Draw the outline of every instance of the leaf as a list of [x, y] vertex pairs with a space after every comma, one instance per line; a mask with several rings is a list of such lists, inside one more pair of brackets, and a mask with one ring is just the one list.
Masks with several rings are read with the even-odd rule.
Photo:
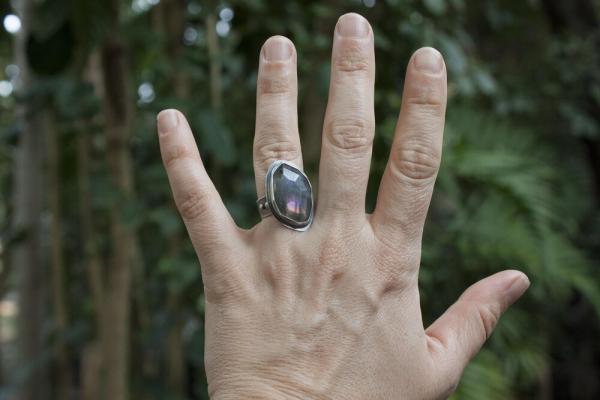
[[425, 6], [432, 14], [437, 15], [441, 15], [445, 13], [447, 8], [447, 5], [445, 0], [423, 0], [423, 2]]
[[448, 68], [456, 74], [461, 74], [465, 72], [467, 68], [467, 57], [459, 42], [455, 39], [445, 34], [439, 34], [437, 39], [439, 43], [440, 50], [444, 56]]
[[195, 120], [199, 128], [201, 149], [212, 155], [225, 166], [230, 166], [234, 164], [236, 160], [236, 151], [231, 131], [228, 128], [217, 113], [211, 110], [202, 110], [197, 116]]
[[156, 209], [151, 212], [150, 216], [150, 220], [156, 222], [160, 227], [162, 232], [165, 237], [169, 237], [174, 234], [182, 230], [182, 224], [181, 219], [175, 212], [172, 207], [164, 206]]
[[120, 210], [120, 218], [124, 225], [128, 226], [131, 228], [136, 228], [140, 226], [144, 218], [145, 213], [143, 205], [138, 201], [129, 200], [121, 201]]
[[507, 382], [501, 367], [502, 363], [490, 350], [483, 349], [467, 367], [464, 372], [460, 383], [455, 394], [450, 398], [453, 400], [479, 400], [483, 399], [490, 400], [504, 400], [512, 398], [510, 386], [510, 382]]
[[497, 89], [497, 85], [495, 80], [491, 74], [483, 69], [479, 68], [474, 73], [474, 78], [477, 85], [482, 93], [488, 95], [492, 95], [496, 93]]

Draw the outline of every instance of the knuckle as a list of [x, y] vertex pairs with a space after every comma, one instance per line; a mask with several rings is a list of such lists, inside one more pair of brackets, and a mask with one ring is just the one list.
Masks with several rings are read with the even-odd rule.
[[395, 268], [388, 265], [382, 265], [378, 265], [376, 270], [380, 279], [379, 283], [378, 292], [379, 297], [382, 298], [393, 293], [399, 293], [406, 290], [408, 288], [415, 286], [417, 278], [415, 271], [405, 269], [403, 266], [396, 266]]
[[374, 124], [371, 120], [364, 118], [346, 118], [338, 119], [334, 118], [327, 129], [329, 138], [331, 143], [335, 148], [352, 153], [361, 153], [371, 148], [374, 134]]
[[441, 395], [436, 397], [442, 399], [446, 399], [450, 397], [457, 389], [460, 382], [461, 374], [460, 372], [452, 372], [449, 376], [442, 380], [441, 385]]
[[375, 259], [376, 269], [380, 277], [383, 284], [382, 294], [405, 288], [411, 286], [417, 285], [419, 267], [421, 254], [419, 246], [396, 241], [392, 243], [389, 238], [381, 239], [374, 229], [372, 234], [377, 248]]
[[177, 207], [180, 214], [184, 220], [192, 221], [200, 218], [207, 213], [210, 205], [209, 195], [207, 190], [195, 190], [185, 195], [185, 196], [181, 201], [177, 202]]
[[342, 48], [338, 55], [335, 58], [334, 65], [337, 70], [344, 72], [359, 72], [359, 73], [368, 71], [370, 67], [370, 57], [367, 51], [363, 48], [362, 43], [357, 43], [347, 42], [341, 46]]
[[259, 94], [287, 94], [294, 91], [294, 83], [292, 77], [283, 69], [287, 68], [279, 62], [266, 68], [261, 77], [258, 84]]
[[232, 302], [249, 303], [252, 299], [252, 290], [246, 279], [238, 272], [239, 266], [231, 268], [225, 268], [209, 277], [206, 278], [210, 284], [205, 284], [205, 296], [206, 300], [212, 303], [221, 304]]
[[[337, 233], [342, 229], [336, 227], [334, 223], [330, 223], [327, 229], [327, 235], [322, 238], [319, 243], [315, 246], [314, 251], [306, 261], [314, 264], [317, 273], [323, 273], [329, 275], [341, 269], [344, 265], [348, 255], [350, 254], [349, 248], [344, 238], [342, 233]], [[299, 257], [303, 257], [304, 252], [299, 246], [295, 249]]]
[[333, 272], [338, 270], [340, 266], [340, 259], [339, 255], [340, 251], [340, 246], [335, 241], [331, 240], [326, 240], [326, 244], [321, 247], [319, 254], [319, 267], [322, 271]]
[[275, 257], [275, 259], [269, 262], [265, 262], [263, 265], [263, 271], [265, 279], [275, 291], [288, 289], [292, 285], [292, 281], [294, 276], [293, 271], [293, 266], [288, 259], [281, 257]]
[[389, 243], [380, 247], [377, 257], [377, 269], [386, 286], [392, 287], [404, 287], [417, 283], [420, 258], [420, 252], [409, 248], [404, 248], [404, 252], [399, 248], [391, 249]]
[[268, 167], [273, 162], [277, 160], [283, 160], [294, 161], [300, 159], [300, 151], [297, 144], [290, 141], [284, 141], [269, 142], [265, 143], [260, 143], [255, 146], [254, 156], [256, 163], [262, 167]]
[[[220, 231], [221, 227], [217, 226], [213, 222], [207, 221], [208, 226], [204, 224], [197, 224], [187, 229], [195, 232], [190, 232], [192, 239], [192, 243], [198, 255], [201, 266], [202, 278], [204, 285], [205, 301], [216, 304], [248, 304], [256, 299], [256, 293], [253, 283], [249, 278], [245, 267], [252, 256], [240, 250], [234, 251], [231, 243], [225, 244], [221, 238], [224, 232]], [[214, 234], [206, 234], [209, 229]]]
[[430, 108], [434, 111], [440, 111], [443, 105], [442, 97], [438, 90], [430, 86], [426, 86], [422, 87], [413, 88], [412, 93], [408, 96], [407, 100], [409, 104], [416, 105], [422, 107], [426, 107]]
[[318, 269], [314, 273], [321, 279], [328, 282], [331, 286], [336, 284], [344, 274], [344, 264], [342, 260], [346, 259], [345, 255], [348, 253], [347, 249], [339, 245], [338, 241], [333, 239], [326, 239], [319, 251], [318, 256]]
[[415, 105], [421, 108], [431, 109], [431, 111], [438, 113], [442, 113], [445, 105], [445, 84], [444, 80], [437, 78], [429, 78], [425, 79], [416, 79], [410, 82], [406, 92], [406, 101], [411, 105]]
[[500, 315], [500, 310], [495, 307], [491, 306], [481, 305], [483, 306], [477, 306], [477, 310], [478, 319], [480, 323], [482, 328], [482, 332], [484, 332], [486, 341], [490, 337], [499, 319]]
[[172, 166], [180, 161], [187, 159], [193, 159], [193, 153], [188, 146], [182, 145], [174, 145], [168, 148], [167, 148], [164, 154], [164, 163], [167, 168]]
[[420, 140], [412, 140], [405, 143], [401, 143], [396, 153], [396, 168], [398, 173], [403, 177], [407, 178], [413, 182], [427, 182], [435, 177], [439, 168], [441, 156], [432, 144], [424, 143]]

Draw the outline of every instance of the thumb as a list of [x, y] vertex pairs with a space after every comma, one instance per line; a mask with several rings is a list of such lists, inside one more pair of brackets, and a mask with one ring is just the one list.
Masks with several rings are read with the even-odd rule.
[[476, 354], [492, 332], [501, 316], [511, 304], [521, 297], [530, 285], [528, 278], [524, 273], [514, 270], [506, 270], [483, 279], [468, 288], [456, 302], [426, 330], [433, 358], [441, 357], [440, 364], [456, 372], [464, 369], [471, 358]]

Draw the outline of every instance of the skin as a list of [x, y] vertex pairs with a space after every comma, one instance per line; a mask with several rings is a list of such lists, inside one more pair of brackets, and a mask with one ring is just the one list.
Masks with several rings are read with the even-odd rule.
[[[205, 170], [188, 123], [180, 112], [166, 109], [157, 116], [161, 152], [176, 203], [201, 262], [206, 302], [206, 336], [205, 361], [211, 399], [445, 399], [454, 391], [464, 368], [490, 335], [502, 313], [525, 292], [530, 283], [523, 273], [513, 270], [501, 271], [474, 284], [432, 325], [424, 328], [420, 307], [418, 281], [423, 227], [441, 157], [446, 99], [446, 68], [441, 54], [432, 48], [421, 48], [410, 58], [395, 137], [373, 215], [365, 213], [365, 199], [375, 122], [373, 101], [375, 70], [373, 32], [366, 19], [354, 13], [340, 17], [334, 33], [330, 90], [322, 137], [318, 203], [312, 228], [305, 232], [290, 231], [273, 218], [266, 218], [249, 231], [237, 228]], [[267, 40], [261, 51], [257, 90], [257, 111], [254, 147], [254, 166], [258, 197], [264, 195], [264, 175], [273, 160], [284, 159], [303, 166], [297, 123], [296, 51], [291, 41], [278, 35]]]

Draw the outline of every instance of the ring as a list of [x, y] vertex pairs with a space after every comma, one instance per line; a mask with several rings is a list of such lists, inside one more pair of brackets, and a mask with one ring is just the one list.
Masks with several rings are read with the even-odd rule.
[[313, 220], [314, 206], [312, 187], [308, 178], [300, 169], [290, 162], [282, 160], [277, 160], [271, 164], [265, 177], [265, 196], [257, 200], [257, 205], [262, 219], [273, 215], [283, 225], [288, 228], [298, 231], [304, 231], [309, 228]]

